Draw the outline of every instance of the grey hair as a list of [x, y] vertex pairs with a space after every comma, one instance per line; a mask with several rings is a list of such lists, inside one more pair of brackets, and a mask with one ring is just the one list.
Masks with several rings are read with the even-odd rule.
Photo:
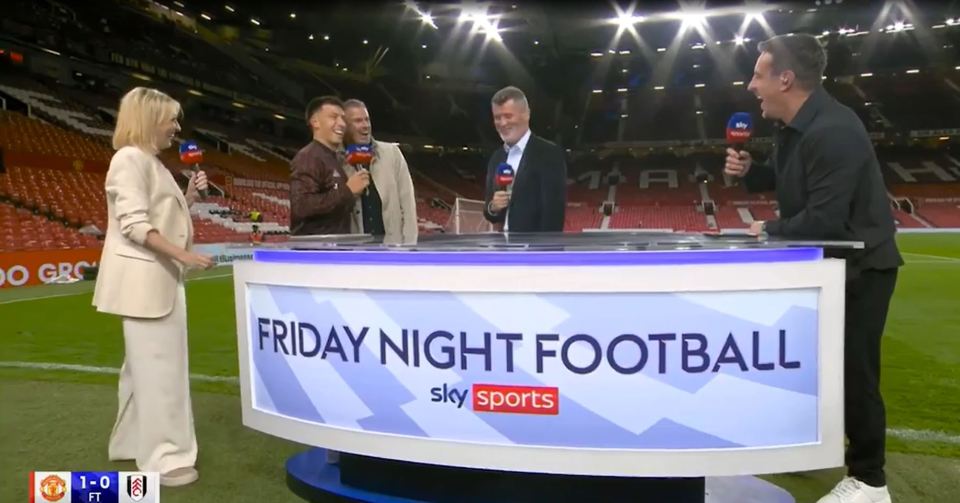
[[811, 90], [822, 84], [822, 77], [827, 64], [827, 54], [817, 37], [807, 34], [797, 34], [793, 35], [779, 35], [758, 43], [758, 49], [761, 53], [766, 52], [771, 54], [773, 67], [776, 74], [791, 70], [796, 76], [796, 80], [804, 90]]
[[528, 112], [530, 109], [529, 103], [526, 96], [522, 90], [514, 86], [507, 86], [496, 92], [492, 98], [491, 103], [495, 105], [501, 106], [508, 101], [512, 100]]
[[364, 102], [358, 99], [349, 99], [343, 102], [343, 109], [346, 110], [350, 108], [362, 108], [366, 109], [367, 107]]

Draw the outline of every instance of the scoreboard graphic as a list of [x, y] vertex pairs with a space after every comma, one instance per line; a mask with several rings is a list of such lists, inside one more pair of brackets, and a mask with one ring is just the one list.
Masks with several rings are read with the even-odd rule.
[[155, 472], [32, 472], [30, 476], [30, 503], [160, 503], [160, 481], [159, 474]]

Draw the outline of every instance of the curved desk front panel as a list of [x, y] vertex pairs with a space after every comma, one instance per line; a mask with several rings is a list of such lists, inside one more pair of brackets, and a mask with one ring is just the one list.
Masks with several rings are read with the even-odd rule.
[[819, 248], [637, 252], [459, 252], [263, 250], [234, 267], [244, 424], [269, 434], [312, 445], [364, 455], [451, 466], [548, 473], [635, 476], [711, 476], [797, 471], [842, 465], [843, 261], [822, 259]]

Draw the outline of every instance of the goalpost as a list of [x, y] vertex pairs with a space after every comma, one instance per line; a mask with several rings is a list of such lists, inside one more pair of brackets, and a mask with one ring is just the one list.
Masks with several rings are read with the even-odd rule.
[[484, 205], [484, 201], [480, 200], [475, 200], [458, 197], [455, 201], [450, 218], [445, 229], [445, 233], [456, 234], [468, 234], [492, 232], [493, 228], [483, 215]]

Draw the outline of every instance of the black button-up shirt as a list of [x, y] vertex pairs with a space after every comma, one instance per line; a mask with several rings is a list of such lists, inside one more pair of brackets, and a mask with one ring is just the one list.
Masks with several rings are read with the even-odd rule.
[[847, 254], [848, 264], [856, 268], [886, 269], [900, 266], [902, 262], [894, 240], [895, 224], [879, 164], [865, 127], [854, 112], [831, 97], [822, 87], [818, 86], [801, 107], [791, 122], [778, 128], [769, 167], [756, 162], [744, 179], [749, 191], [775, 190], [781, 218], [765, 222], [765, 232], [786, 238], [863, 241], [866, 250]]
[[383, 216], [382, 201], [372, 176], [371, 176], [369, 185], [367, 189], [361, 197], [361, 201], [363, 228], [363, 233], [378, 236], [386, 235]]

